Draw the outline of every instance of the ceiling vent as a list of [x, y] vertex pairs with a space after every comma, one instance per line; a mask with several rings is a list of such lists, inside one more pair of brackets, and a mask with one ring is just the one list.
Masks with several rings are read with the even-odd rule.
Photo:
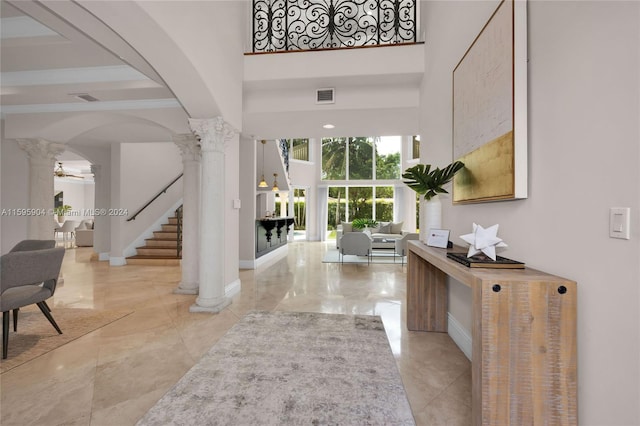
[[88, 102], [96, 102], [100, 100], [86, 93], [71, 93], [70, 96], [73, 96], [78, 99]]
[[320, 89], [316, 89], [316, 103], [319, 104], [331, 104], [335, 103], [334, 93], [334, 89], [332, 88], [324, 88]]

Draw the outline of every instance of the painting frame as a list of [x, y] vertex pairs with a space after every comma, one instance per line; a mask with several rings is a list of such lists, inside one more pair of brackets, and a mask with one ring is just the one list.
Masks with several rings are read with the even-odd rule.
[[453, 179], [452, 200], [454, 204], [476, 203], [520, 199], [528, 197], [527, 78], [527, 0], [502, 0], [456, 66], [452, 73], [452, 137], [453, 159], [465, 162], [465, 167]]

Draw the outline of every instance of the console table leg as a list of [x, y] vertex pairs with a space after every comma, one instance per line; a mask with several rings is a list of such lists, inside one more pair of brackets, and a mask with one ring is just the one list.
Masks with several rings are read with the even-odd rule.
[[410, 331], [424, 331], [447, 332], [447, 311], [448, 305], [447, 277], [445, 273], [424, 260], [409, 250], [407, 268], [407, 326]]
[[577, 397], [576, 286], [573, 281], [553, 282], [532, 281], [525, 284], [506, 281], [489, 281], [473, 288], [473, 329], [472, 393], [477, 396], [472, 403], [474, 425], [521, 424], [577, 425]]

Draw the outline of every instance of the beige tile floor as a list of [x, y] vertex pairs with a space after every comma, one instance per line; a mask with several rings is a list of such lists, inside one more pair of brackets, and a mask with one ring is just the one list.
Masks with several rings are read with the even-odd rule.
[[320, 242], [296, 242], [291, 244], [288, 257], [256, 271], [241, 270], [242, 289], [230, 306], [218, 315], [188, 313], [195, 296], [172, 294], [180, 279], [180, 267], [162, 266], [137, 266], [109, 267], [106, 262], [90, 261], [91, 248], [67, 249], [62, 272], [64, 282], [50, 303], [53, 309], [64, 306], [91, 309], [131, 309], [132, 314], [5, 373], [0, 376], [0, 422], [1, 426], [20, 425], [132, 425], [234, 324], [248, 311], [253, 309], [377, 315], [381, 316], [418, 425], [470, 425], [471, 386], [470, 363], [446, 333], [407, 332], [405, 321], [405, 295], [406, 267], [390, 264], [354, 265], [325, 264], [321, 262], [328, 245]]

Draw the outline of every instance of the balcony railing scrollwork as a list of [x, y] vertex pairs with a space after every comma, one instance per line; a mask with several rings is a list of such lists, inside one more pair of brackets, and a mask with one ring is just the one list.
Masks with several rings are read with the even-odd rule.
[[253, 52], [268, 52], [363, 46], [416, 42], [416, 0], [253, 0]]

